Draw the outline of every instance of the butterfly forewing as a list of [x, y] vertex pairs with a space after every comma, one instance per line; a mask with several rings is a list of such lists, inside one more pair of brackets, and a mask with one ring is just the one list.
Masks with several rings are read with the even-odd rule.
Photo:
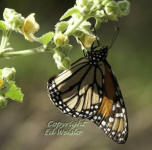
[[[102, 81], [103, 75], [102, 70], [96, 68], [94, 65], [90, 64], [88, 59], [86, 58], [81, 58], [73, 64], [72, 63], [71, 69], [66, 70], [54, 78], [51, 78], [48, 83], [49, 95], [52, 100], [55, 104], [62, 112], [73, 116], [74, 117], [79, 117], [86, 118], [96, 113], [101, 102], [102, 98], [102, 85], [103, 85]], [[96, 76], [99, 75], [101, 79], [97, 79]]]
[[[128, 133], [128, 126], [127, 115], [126, 110], [121, 92], [117, 81], [116, 78], [112, 72], [110, 65], [105, 61], [104, 63], [104, 70], [105, 70], [104, 75], [104, 82], [103, 97], [102, 102], [99, 108], [97, 114], [92, 117], [89, 118], [96, 124], [113, 140], [118, 143], [125, 143], [127, 139]], [[101, 67], [100, 65], [100, 68], [102, 68], [103, 66]]]
[[110, 66], [106, 60], [107, 52], [107, 47], [96, 51], [89, 51], [86, 57], [80, 59], [71, 65], [71, 69], [66, 70], [57, 76], [49, 80], [48, 85], [49, 95], [51, 99], [54, 103], [62, 112], [70, 115], [76, 117], [87, 118], [91, 120], [101, 128], [104, 132], [110, 138], [117, 143], [121, 144], [126, 142], [128, 135], [128, 125], [127, 114], [125, 106], [123, 99], [117, 80], [112, 71]]

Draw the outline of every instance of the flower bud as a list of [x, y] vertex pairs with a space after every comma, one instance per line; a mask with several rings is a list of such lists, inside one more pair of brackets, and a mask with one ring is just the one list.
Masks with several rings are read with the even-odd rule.
[[0, 109], [6, 108], [7, 104], [7, 99], [6, 99], [2, 96], [0, 94]]
[[120, 12], [118, 4], [114, 1], [112, 1], [110, 2], [105, 5], [105, 9], [106, 13], [109, 17], [111, 20], [117, 20], [118, 16], [119, 16]]
[[85, 48], [90, 48], [91, 47], [93, 43], [96, 38], [94, 35], [82, 34], [84, 35], [79, 38], [79, 39], [82, 43]]
[[56, 46], [60, 47], [61, 46], [68, 43], [69, 42], [68, 37], [67, 35], [63, 34], [61, 33], [63, 32], [58, 32], [60, 33], [56, 33], [54, 37], [54, 41], [56, 45]]
[[126, 0], [122, 1], [120, 1], [119, 0], [118, 5], [120, 9], [120, 14], [121, 16], [125, 16], [128, 15], [128, 14], [130, 10], [130, 3]]
[[[81, 13], [87, 15], [88, 15], [88, 14], [92, 8], [94, 6], [95, 2], [94, 0], [77, 0], [76, 3], [77, 7], [79, 8]], [[97, 1], [99, 0], [95, 0]]]
[[3, 15], [3, 17], [5, 21], [7, 27], [12, 30], [19, 31], [23, 24], [25, 19], [24, 18], [20, 13], [18, 13], [13, 9], [5, 8]]
[[6, 80], [14, 80], [15, 79], [15, 75], [16, 71], [15, 68], [5, 68], [3, 69], [2, 70], [2, 78]]
[[31, 42], [36, 40], [34, 36], [34, 33], [38, 31], [40, 27], [38, 23], [36, 21], [34, 16], [36, 15], [33, 13], [29, 15], [25, 20], [21, 30], [22, 30], [22, 32], [24, 35], [25, 39], [30, 40], [28, 41], [32, 41]]

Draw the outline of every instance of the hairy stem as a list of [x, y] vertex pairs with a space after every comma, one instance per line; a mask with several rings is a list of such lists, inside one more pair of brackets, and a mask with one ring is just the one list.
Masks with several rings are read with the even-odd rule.
[[50, 52], [45, 49], [43, 49], [45, 48], [41, 46], [41, 47], [30, 49], [17, 51], [13, 51], [2, 53], [0, 53], [0, 57], [6, 57], [21, 56], [25, 56], [34, 54], [39, 53]]
[[71, 35], [73, 32], [74, 31], [81, 25], [81, 23], [87, 19], [86, 17], [81, 17], [79, 21], [71, 27], [72, 28], [68, 30], [64, 33], [68, 36]]
[[4, 50], [7, 46], [8, 41], [10, 37], [11, 31], [7, 30], [5, 31], [3, 31], [3, 33], [0, 47], [1, 51], [5, 51]]

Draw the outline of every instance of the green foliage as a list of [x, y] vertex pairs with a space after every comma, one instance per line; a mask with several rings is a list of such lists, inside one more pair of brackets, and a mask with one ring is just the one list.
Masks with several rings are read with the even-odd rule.
[[53, 32], [49, 32], [44, 34], [39, 38], [38, 37], [38, 42], [39, 40], [42, 44], [46, 45], [51, 41], [54, 36], [54, 33]]
[[68, 22], [66, 21], [62, 21], [56, 24], [56, 29], [55, 27], [56, 32], [64, 32], [68, 27]]
[[17, 100], [15, 101], [22, 102], [23, 100], [23, 96], [24, 96], [22, 92], [21, 93], [21, 89], [17, 87], [14, 80], [15, 80], [15, 74], [16, 72], [14, 68], [3, 68], [5, 69], [0, 69], [0, 109], [5, 108], [7, 105], [7, 100], [8, 98], [12, 100]]
[[5, 23], [7, 27], [7, 29], [11, 30], [20, 31], [21, 28], [23, 24], [25, 19], [21, 14], [16, 12], [14, 9], [6, 8], [5, 9], [3, 13], [3, 17], [5, 21]]
[[5, 93], [5, 97], [9, 98], [10, 99], [15, 100], [19, 102], [22, 102], [23, 100], [23, 96], [24, 96], [20, 88], [17, 87], [14, 81], [8, 81], [8, 82], [10, 86], [9, 90]]
[[[13, 56], [23, 56], [32, 54], [50, 52], [49, 54], [52, 55], [52, 54], [58, 68], [64, 70], [70, 67], [70, 62], [69, 51], [73, 48], [68, 38], [73, 35], [77, 42], [82, 45], [86, 48], [90, 48], [94, 40], [96, 39], [94, 35], [91, 30], [91, 23], [87, 20], [90, 18], [95, 18], [96, 22], [95, 28], [99, 27], [103, 22], [107, 22], [109, 20], [117, 20], [121, 17], [128, 15], [130, 8], [130, 3], [126, 0], [119, 1], [109, 0], [76, 0], [76, 4], [71, 8], [66, 11], [61, 17], [59, 22], [55, 26], [55, 31], [50, 31], [38, 37], [35, 36], [35, 32], [39, 31], [40, 25], [36, 22], [34, 13], [30, 14], [26, 17], [12, 9], [8, 8], [5, 8], [3, 15], [4, 20], [0, 20], [0, 30], [2, 30], [2, 37], [0, 45], [0, 58], [10, 58]], [[15, 85], [15, 68], [5, 68], [0, 70], [0, 92], [1, 100], [0, 105], [1, 103], [4, 108], [7, 104], [7, 98], [21, 102], [23, 99], [23, 95], [20, 88]], [[15, 32], [14, 31], [18, 33], [23, 35], [24, 38], [30, 42], [36, 42], [42, 45], [39, 47], [33, 48], [26, 50], [14, 50], [12, 46], [9, 42], [11, 32]]]
[[65, 19], [65, 18], [69, 17], [73, 15], [80, 15], [80, 13], [81, 13], [79, 9], [75, 7], [72, 8], [67, 10], [64, 15], [60, 18], [60, 21]]
[[124, 1], [120, 1], [119, 0], [118, 5], [120, 9], [120, 14], [124, 16], [128, 15], [130, 10], [130, 3], [126, 0]]
[[4, 21], [0, 20], [0, 30], [5, 31], [6, 30], [6, 26]]

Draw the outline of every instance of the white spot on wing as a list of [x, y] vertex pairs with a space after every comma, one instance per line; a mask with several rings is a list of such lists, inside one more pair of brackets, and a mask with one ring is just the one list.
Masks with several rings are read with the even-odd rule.
[[67, 110], [65, 111], [70, 112], [70, 109], [68, 108], [65, 109]]
[[87, 114], [89, 114], [89, 111], [84, 112]]
[[96, 105], [95, 108], [98, 109], [98, 105]]
[[120, 113], [120, 117], [122, 118], [123, 117], [123, 113]]
[[104, 121], [103, 120], [101, 124], [104, 126], [106, 125], [106, 122]]
[[117, 106], [113, 105], [112, 110], [113, 111], [115, 111], [116, 107]]
[[110, 132], [111, 130], [112, 129], [108, 128], [107, 131]]
[[116, 112], [115, 117], [120, 117], [120, 115], [121, 114], [117, 113]]
[[55, 84], [51, 84], [53, 85], [50, 87], [55, 88]]
[[118, 107], [119, 109], [120, 105], [119, 102], [118, 104], [117, 102], [116, 107]]
[[125, 113], [125, 109], [123, 108], [122, 107], [122, 112]]
[[109, 122], [113, 122], [114, 120], [114, 118], [110, 117], [109, 120]]
[[60, 102], [59, 100], [59, 104], [62, 104], [61, 100]]
[[97, 116], [94, 116], [93, 119], [96, 120], [97, 118]]
[[101, 118], [101, 116], [98, 116], [98, 120], [102, 119]]

